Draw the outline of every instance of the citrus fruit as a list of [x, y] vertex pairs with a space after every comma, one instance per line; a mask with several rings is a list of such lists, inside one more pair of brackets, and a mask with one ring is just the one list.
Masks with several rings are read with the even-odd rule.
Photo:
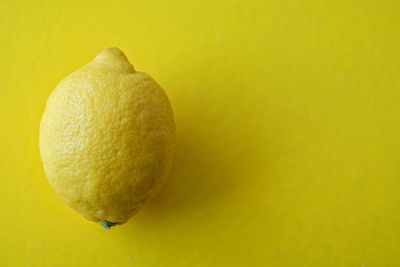
[[108, 48], [103, 51], [90, 62], [69, 75], [60, 82], [48, 98], [40, 126], [40, 152], [46, 176], [56, 193], [71, 207], [91, 221], [100, 222], [105, 228], [124, 223], [158, 192], [167, 176], [172, 163], [175, 133], [175, 126], [171, 106], [164, 90], [147, 74], [137, 71], [118, 48]]

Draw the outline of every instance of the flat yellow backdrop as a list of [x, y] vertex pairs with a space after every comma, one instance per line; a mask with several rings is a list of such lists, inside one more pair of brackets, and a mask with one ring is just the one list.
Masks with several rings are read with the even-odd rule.
[[[400, 266], [400, 4], [398, 0], [374, 1], [306, 1], [302, 0], [232, 1], [22, 1], [2, 0], [0, 4], [0, 266], [236, 266]], [[39, 156], [38, 141], [39, 123], [48, 95], [62, 78], [92, 59], [101, 49], [116, 45], [124, 51], [137, 70], [148, 72], [168, 93], [174, 110], [177, 127], [176, 157], [170, 179], [158, 196], [126, 224], [107, 231], [82, 217], [63, 203], [52, 190], [45, 177]]]

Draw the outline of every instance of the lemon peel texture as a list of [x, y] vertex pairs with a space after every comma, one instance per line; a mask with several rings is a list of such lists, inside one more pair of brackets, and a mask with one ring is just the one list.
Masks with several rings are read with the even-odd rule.
[[58, 195], [71, 207], [88, 219], [102, 224], [105, 228], [124, 223], [158, 192], [171, 167], [174, 147], [175, 127], [171, 106], [164, 90], [147, 74], [135, 70], [122, 51], [117, 48], [109, 48], [104, 50], [91, 61], [62, 80], [48, 98], [40, 126], [40, 152], [45, 172], [50, 184]]

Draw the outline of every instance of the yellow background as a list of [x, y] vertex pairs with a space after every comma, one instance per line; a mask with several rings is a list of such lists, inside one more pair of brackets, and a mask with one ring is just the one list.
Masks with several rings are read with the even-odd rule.
[[[366, 266], [400, 266], [400, 2], [396, 0], [376, 1], [306, 1], [302, 0], [232, 1], [20, 1], [2, 0], [0, 8], [0, 266]], [[126, 224], [107, 231], [82, 217], [63, 203], [51, 189], [44, 175], [38, 150], [38, 129], [46, 98], [61, 79], [90, 60], [101, 50], [111, 46], [121, 47], [137, 70], [148, 72], [167, 91], [174, 110], [177, 127], [176, 158], [170, 179], [158, 196]]]

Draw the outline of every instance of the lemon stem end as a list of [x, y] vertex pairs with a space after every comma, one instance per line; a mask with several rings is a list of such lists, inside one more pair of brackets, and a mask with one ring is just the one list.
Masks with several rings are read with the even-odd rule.
[[110, 222], [106, 220], [104, 221], [100, 221], [99, 224], [105, 228], [103, 229], [107, 229], [107, 230], [111, 228], [113, 226], [117, 224], [116, 222]]

